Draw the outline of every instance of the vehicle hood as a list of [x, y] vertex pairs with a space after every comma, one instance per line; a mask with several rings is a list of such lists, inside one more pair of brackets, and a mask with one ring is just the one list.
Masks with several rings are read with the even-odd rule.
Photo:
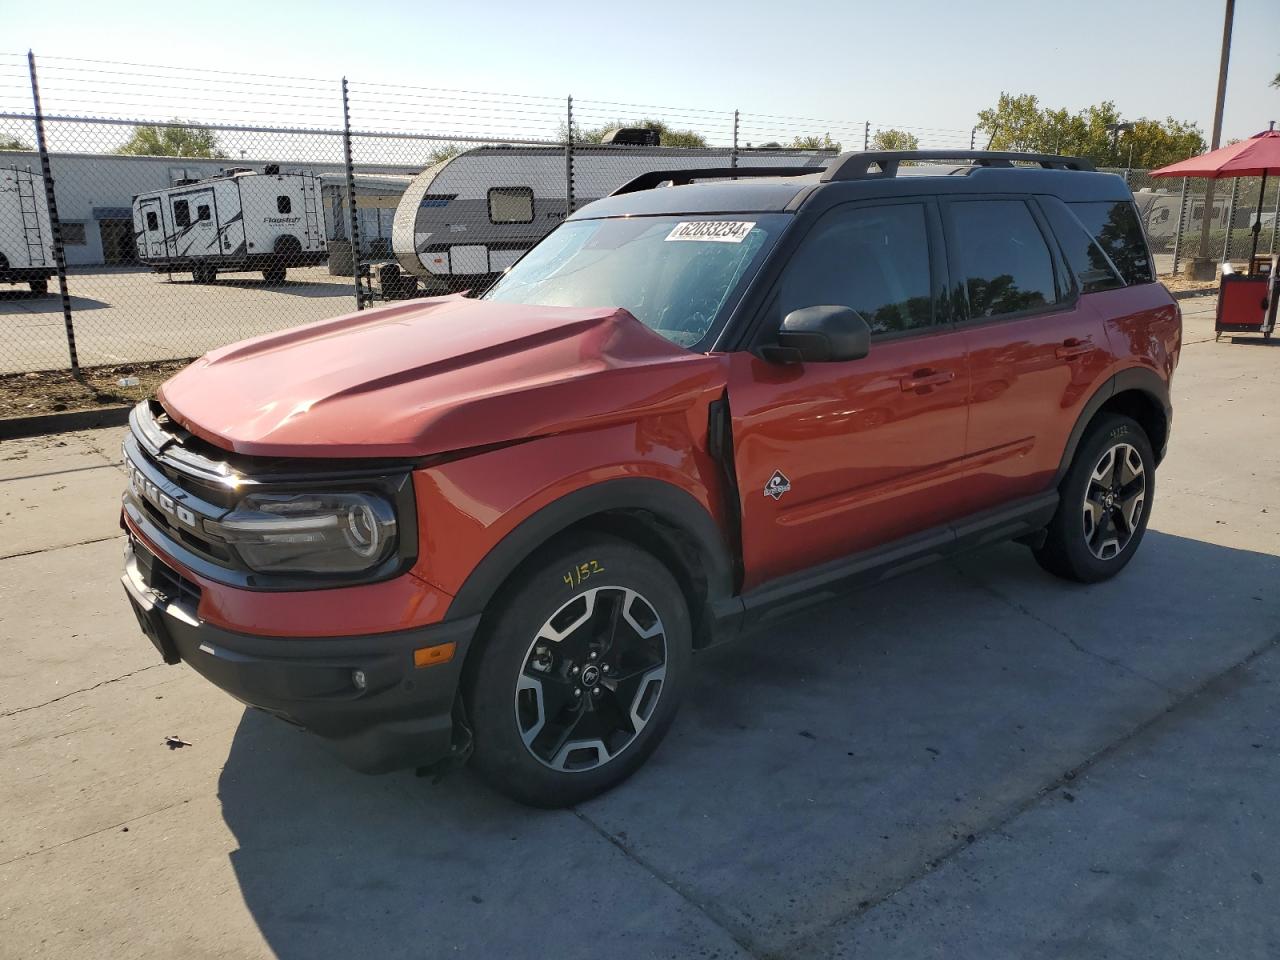
[[157, 395], [170, 416], [196, 435], [220, 447], [248, 455], [299, 457], [418, 457], [586, 428], [687, 406], [724, 383], [723, 358], [688, 352], [654, 333], [623, 309], [542, 307], [467, 299], [458, 294], [385, 306], [244, 341], [206, 354], [164, 384]]

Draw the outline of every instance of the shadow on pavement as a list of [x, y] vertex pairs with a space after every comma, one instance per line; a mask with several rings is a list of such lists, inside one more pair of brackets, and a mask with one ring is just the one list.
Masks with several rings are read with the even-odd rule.
[[231, 288], [255, 290], [314, 298], [346, 297], [353, 298], [353, 287], [350, 281], [345, 283], [335, 282], [287, 280], [282, 283], [269, 283], [262, 279], [232, 279], [220, 277], [212, 283], [197, 283], [193, 280], [176, 277], [170, 281], [161, 278], [161, 282], [176, 287], [185, 287], [195, 290], [207, 290], [215, 292], [220, 288]]
[[[53, 313], [61, 320], [61, 300], [55, 284], [50, 293], [37, 295], [28, 291], [14, 290], [0, 290], [0, 313]], [[109, 307], [107, 303], [94, 299], [72, 295], [70, 299], [72, 311], [94, 310]]]
[[[692, 693], [664, 746], [628, 784], [575, 810], [550, 813], [522, 809], [493, 794], [465, 771], [437, 784], [405, 774], [372, 779], [344, 770], [308, 736], [251, 710], [244, 715], [219, 784], [224, 817], [240, 846], [231, 858], [245, 902], [276, 955], [291, 960], [323, 955], [532, 957], [735, 956], [739, 948], [723, 931], [758, 952], [786, 955], [798, 942], [869, 906], [1010, 817], [1063, 775], [1165, 710], [1180, 697], [1267, 644], [1276, 630], [1279, 558], [1150, 531], [1137, 560], [1115, 581], [1087, 588], [1043, 575], [1024, 549], [1010, 544], [853, 594], [700, 657]], [[1214, 762], [1211, 756], [1184, 758], [1188, 769]]]

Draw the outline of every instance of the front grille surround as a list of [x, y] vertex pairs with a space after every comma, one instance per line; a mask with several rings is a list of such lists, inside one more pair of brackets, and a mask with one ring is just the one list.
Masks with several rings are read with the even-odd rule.
[[[378, 460], [354, 461], [246, 457], [217, 449], [174, 422], [156, 400], [141, 402], [130, 414], [130, 433], [125, 439], [123, 451], [129, 481], [124, 500], [125, 515], [150, 539], [180, 563], [207, 579], [255, 590], [309, 590], [373, 582], [397, 576], [411, 568], [417, 557], [418, 539], [411, 462]], [[380, 493], [393, 503], [397, 518], [398, 551], [383, 563], [362, 575], [280, 575], [259, 573], [244, 564], [233, 546], [206, 532], [204, 521], [223, 519], [249, 489], [288, 492], [311, 489], [338, 492], [349, 490]]]

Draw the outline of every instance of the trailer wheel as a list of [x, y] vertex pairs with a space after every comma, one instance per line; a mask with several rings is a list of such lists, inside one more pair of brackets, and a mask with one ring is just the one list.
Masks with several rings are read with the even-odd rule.
[[37, 296], [47, 295], [49, 287], [49, 282], [47, 279], [31, 280], [29, 284], [32, 293]]
[[297, 237], [292, 235], [281, 235], [274, 241], [273, 252], [279, 263], [285, 266], [298, 265], [301, 259], [302, 249], [301, 244]]
[[262, 272], [265, 280], [268, 284], [275, 285], [284, 284], [287, 274], [287, 269], [282, 263], [265, 268]]
[[216, 267], [210, 264], [201, 263], [196, 265], [193, 269], [193, 281], [197, 283], [206, 284], [210, 284], [215, 282], [217, 273]]

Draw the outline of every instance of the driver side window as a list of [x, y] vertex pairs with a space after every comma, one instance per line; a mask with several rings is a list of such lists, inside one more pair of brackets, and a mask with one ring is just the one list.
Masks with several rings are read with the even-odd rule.
[[826, 213], [810, 231], [790, 260], [780, 284], [778, 321], [794, 310], [819, 305], [847, 306], [859, 312], [875, 334], [889, 334], [932, 326], [934, 319], [926, 212], [924, 204], [910, 203], [871, 207], [838, 207]]

